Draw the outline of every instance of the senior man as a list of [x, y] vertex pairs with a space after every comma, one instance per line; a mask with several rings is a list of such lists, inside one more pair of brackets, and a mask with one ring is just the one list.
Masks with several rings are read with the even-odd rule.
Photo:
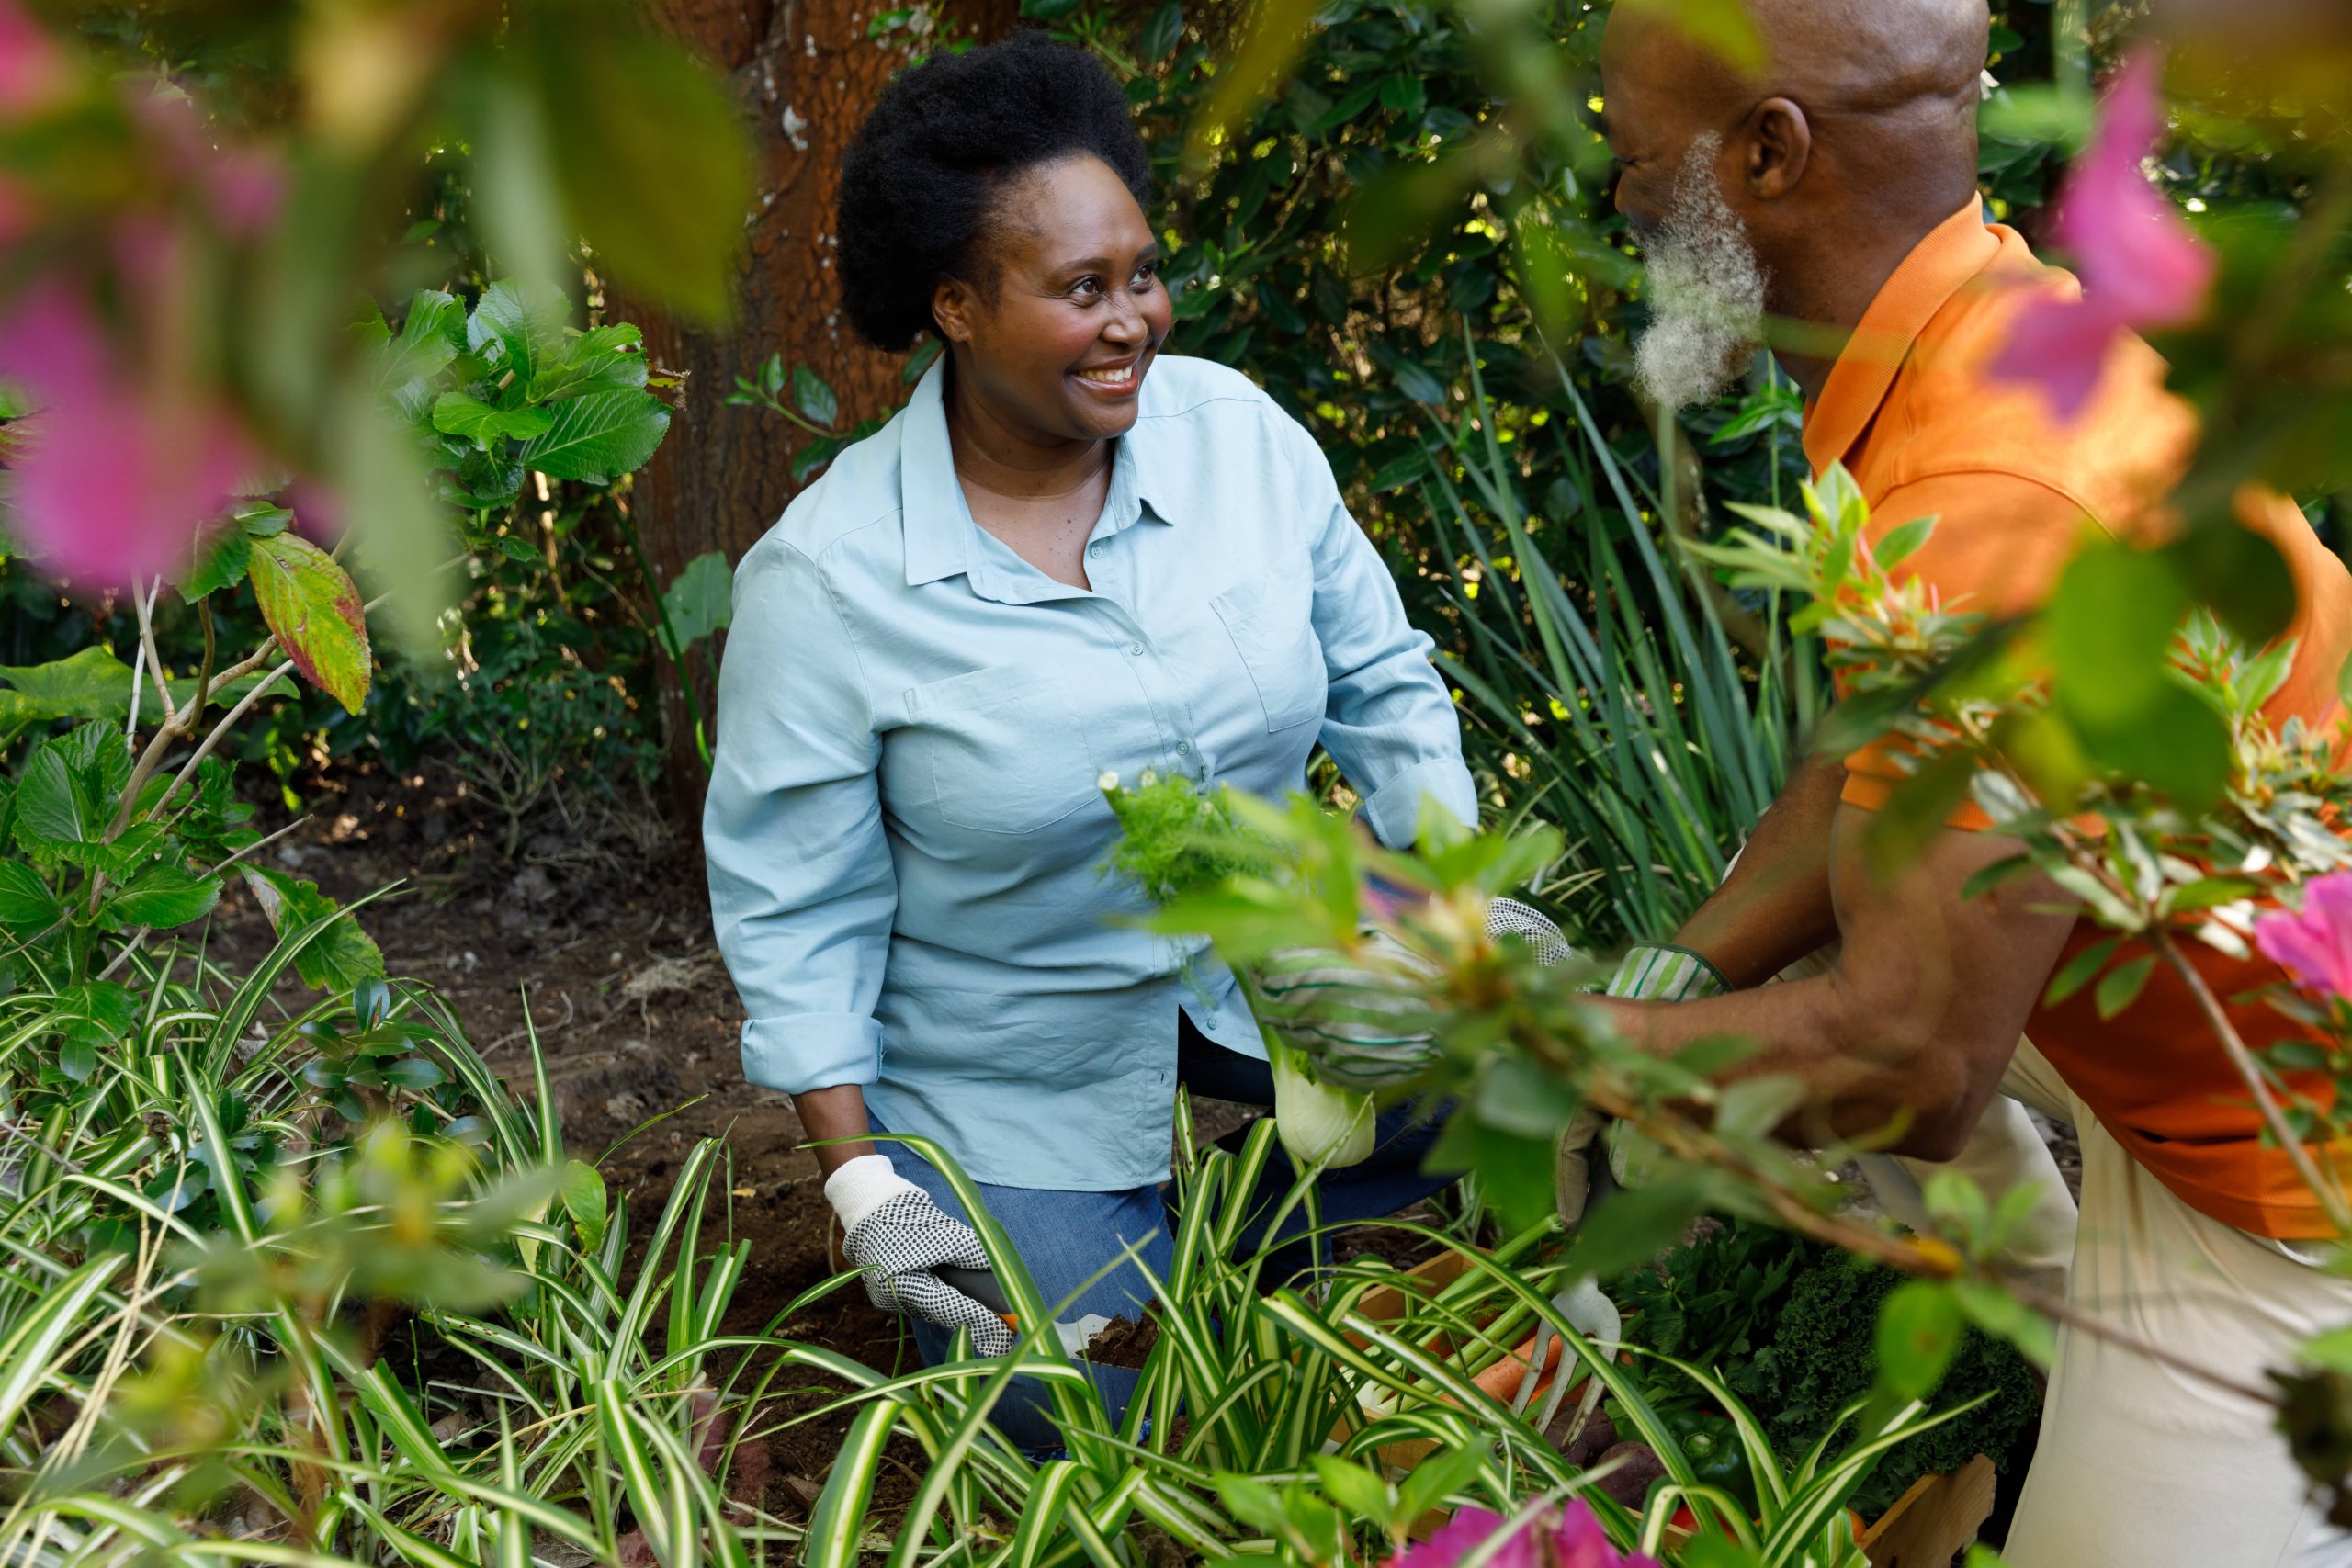
[[[1666, 19], [1667, 7], [1623, 0], [1603, 51], [1605, 131], [1622, 167], [1617, 200], [1651, 264], [1657, 322], [1636, 347], [1641, 380], [1668, 406], [1708, 400], [1737, 375], [1772, 319], [1792, 332], [1781, 360], [1806, 394], [1804, 446], [1815, 471], [1843, 462], [1872, 503], [1875, 532], [1932, 513], [1939, 527], [1907, 564], [1953, 604], [1999, 615], [2037, 603], [2091, 522], [2119, 537], [2149, 537], [2195, 441], [2191, 412], [2163, 389], [2164, 364], [2137, 339], [2117, 347], [2088, 406], [2071, 423], [1986, 371], [2021, 309], [2075, 285], [1980, 214], [1974, 120], [1989, 28], [1984, 0], [1750, 0], [1766, 63], [1744, 70]], [[1883, 879], [1866, 870], [1859, 843], [1900, 773], [1877, 750], [1801, 767], [1721, 890], [1679, 933], [1672, 954], [1697, 980], [1676, 1002], [1612, 1001], [1625, 1030], [1661, 1049], [1726, 1033], [1758, 1043], [1745, 1071], [1794, 1075], [1808, 1086], [1811, 1125], [1844, 1134], [1905, 1126], [1899, 1152], [1938, 1160], [1957, 1153], [1998, 1089], [2076, 1125], [2084, 1148], [2083, 1209], [2068, 1290], [2075, 1305], [2253, 1386], [2311, 1330], [2352, 1320], [2352, 1288], [2307, 1260], [2330, 1227], [2259, 1125], [2180, 982], [2161, 967], [2135, 1007], [2103, 1023], [2086, 995], [2052, 1009], [2040, 1001], [2054, 966], [2096, 934], [2051, 908], [2056, 890], [2014, 881], [1984, 897], [1962, 896], [1970, 874], [2016, 852], [1972, 807], [1905, 869]], [[2223, 1568], [2352, 1562], [2352, 1543], [2326, 1529], [2262, 1408], [2088, 1336], [2062, 1331], [2036, 1461], [2006, 1551], [2015, 1568], [2173, 1564]], [[2326, 718], [2351, 636], [2352, 582], [2288, 502], [2248, 494], [2240, 514], [2284, 552], [2299, 591], [2296, 661], [2270, 711]], [[2201, 953], [2213, 990], [2226, 998], [2277, 978], [2277, 970]], [[1823, 974], [1769, 987], [1759, 983], [1836, 938], [1841, 945]]]

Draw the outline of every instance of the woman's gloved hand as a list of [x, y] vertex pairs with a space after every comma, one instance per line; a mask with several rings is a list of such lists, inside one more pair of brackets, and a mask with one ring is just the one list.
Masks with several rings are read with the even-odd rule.
[[850, 1262], [863, 1270], [868, 1298], [882, 1310], [906, 1314], [947, 1329], [968, 1328], [976, 1352], [986, 1357], [1002, 1356], [1013, 1350], [1018, 1339], [1003, 1319], [979, 1302], [943, 1282], [934, 1271], [944, 1266], [990, 1271], [990, 1260], [973, 1229], [942, 1211], [923, 1190], [898, 1175], [886, 1156], [877, 1154], [857, 1157], [838, 1168], [825, 1182], [824, 1193], [844, 1228], [843, 1250]]
[[[1731, 988], [1710, 962], [1693, 951], [1662, 944], [1643, 944], [1630, 950], [1612, 975], [1603, 993], [1613, 998], [1662, 1001], [1698, 999], [1721, 994]], [[1572, 1117], [1560, 1143], [1555, 1171], [1555, 1201], [1563, 1223], [1572, 1229], [1580, 1223], [1589, 1202], [1594, 1146], [1603, 1129], [1603, 1118], [1588, 1108]], [[1628, 1145], [1623, 1138], [1611, 1138], [1611, 1171], [1621, 1184], [1629, 1184]]]

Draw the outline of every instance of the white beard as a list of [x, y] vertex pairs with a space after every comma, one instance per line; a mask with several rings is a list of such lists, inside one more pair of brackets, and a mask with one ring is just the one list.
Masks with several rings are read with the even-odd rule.
[[1653, 321], [1635, 344], [1635, 378], [1645, 395], [1669, 412], [1707, 404], [1721, 396], [1745, 373], [1761, 343], [1767, 276], [1747, 237], [1743, 224], [1724, 202], [1713, 169], [1722, 139], [1710, 132], [1692, 142], [1678, 177], [1672, 209], [1663, 224], [1642, 242]]

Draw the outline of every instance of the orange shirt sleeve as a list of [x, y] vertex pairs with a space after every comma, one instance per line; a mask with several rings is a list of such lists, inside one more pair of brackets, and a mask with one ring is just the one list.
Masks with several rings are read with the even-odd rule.
[[[1894, 570], [1898, 581], [1914, 575], [1929, 585], [1947, 610], [2005, 616], [2032, 609], [2050, 592], [2091, 521], [2076, 501], [2029, 477], [1984, 470], [1938, 475], [1897, 486], [1873, 505], [1868, 536], [1873, 542], [1896, 526], [1928, 516], [1938, 519], [1928, 541]], [[1897, 784], [1909, 776], [1899, 761], [1899, 740], [1888, 737], [1847, 756], [1843, 802], [1864, 809], [1883, 809]], [[1963, 801], [1947, 820], [1955, 829], [1984, 830], [1992, 821], [1973, 801]]]

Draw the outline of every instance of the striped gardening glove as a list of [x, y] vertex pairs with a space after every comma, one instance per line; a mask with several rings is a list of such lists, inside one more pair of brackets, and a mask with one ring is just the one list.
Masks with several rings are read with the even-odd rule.
[[[1661, 1001], [1698, 999], [1721, 994], [1731, 987], [1711, 963], [1694, 951], [1664, 944], [1642, 944], [1630, 949], [1603, 991], [1611, 998]], [[1581, 1222], [1589, 1201], [1593, 1149], [1603, 1130], [1603, 1117], [1588, 1108], [1572, 1118], [1560, 1142], [1555, 1176], [1555, 1198], [1563, 1223], [1572, 1228]], [[1611, 1135], [1610, 1155], [1612, 1173], [1621, 1184], [1627, 1183], [1629, 1149], [1625, 1139]]]

